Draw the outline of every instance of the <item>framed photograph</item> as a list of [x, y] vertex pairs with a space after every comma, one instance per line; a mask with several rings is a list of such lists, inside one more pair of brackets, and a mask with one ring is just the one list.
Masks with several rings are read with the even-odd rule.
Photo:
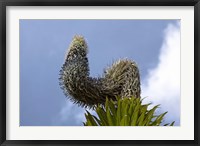
[[28, 1], [18, 0], [2, 0], [0, 4], [1, 13], [0, 18], [1, 35], [0, 40], [1, 47], [0, 58], [1, 75], [0, 80], [1, 85], [0, 94], [0, 145], [8, 145], [91, 145], [107, 145], [111, 144], [120, 145], [173, 145], [177, 144], [191, 146], [199, 144], [199, 120], [198, 80], [199, 30], [200, 0], [170, 0], [156, 1], [142, 0], [106, 1], [100, 0], [96, 1], [88, 0], [57, 0]]

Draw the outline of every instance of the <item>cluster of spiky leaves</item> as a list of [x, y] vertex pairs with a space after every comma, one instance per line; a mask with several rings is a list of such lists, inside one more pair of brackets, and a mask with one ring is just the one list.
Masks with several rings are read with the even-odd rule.
[[65, 95], [71, 100], [79, 105], [84, 106], [92, 107], [95, 105], [101, 104], [104, 105], [107, 97], [111, 99], [116, 100], [115, 96], [125, 97], [129, 97], [133, 96], [140, 99], [140, 81], [139, 70], [135, 62], [126, 59], [120, 60], [113, 64], [110, 68], [106, 69], [102, 76], [98, 78], [94, 78], [89, 76], [89, 65], [87, 56], [88, 50], [87, 44], [82, 36], [75, 36], [72, 41], [69, 47], [68, 51], [66, 55], [65, 61], [60, 72], [60, 79], [59, 77], [61, 87], [63, 90]]
[[[148, 106], [151, 104], [146, 104], [142, 105], [142, 100], [139, 98], [133, 98], [135, 97], [129, 98], [123, 98], [116, 97], [117, 101], [113, 101], [112, 99], [108, 99], [107, 97], [106, 101], [105, 106], [99, 105], [95, 106], [95, 112], [97, 113], [98, 117], [91, 115], [87, 110], [85, 116], [86, 117], [86, 121], [83, 126], [159, 126], [162, 124], [163, 118], [167, 113], [168, 112], [163, 113], [159, 115], [156, 115], [155, 112], [159, 105], [154, 106], [152, 109], [148, 110]], [[163, 126], [173, 126], [174, 122], [170, 123], [172, 124], [163, 124]]]

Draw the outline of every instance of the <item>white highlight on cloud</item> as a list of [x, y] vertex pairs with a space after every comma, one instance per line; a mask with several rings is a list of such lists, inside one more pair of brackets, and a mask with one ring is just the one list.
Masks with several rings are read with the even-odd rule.
[[148, 97], [144, 99], [144, 102], [148, 102], [146, 103], [153, 102], [152, 106], [154, 106], [158, 104], [162, 104], [160, 106], [159, 113], [164, 113], [165, 111], [169, 111], [168, 112], [165, 117], [164, 122], [165, 123], [170, 123], [175, 120], [175, 125], [180, 125], [180, 23], [178, 22], [175, 24], [169, 24], [167, 28], [165, 29], [164, 34], [164, 41], [162, 45], [159, 57], [159, 62], [156, 68], [149, 70], [147, 76], [144, 80], [144, 84], [142, 86], [142, 97]]
[[90, 112], [92, 115], [96, 115], [94, 111], [90, 109], [79, 107], [75, 104], [69, 100], [62, 106], [62, 107], [59, 113], [56, 121], [54, 119], [54, 125], [58, 125], [73, 126], [83, 126], [83, 122], [86, 122], [85, 116], [86, 110]]
[[70, 126], [70, 122], [73, 122], [73, 124], [77, 125], [81, 123], [78, 121], [83, 121], [82, 117], [80, 116], [85, 114], [81, 111], [73, 109], [76, 108], [72, 103], [66, 102], [66, 104], [62, 109], [60, 112], [61, 121], [64, 122], [68, 123]]

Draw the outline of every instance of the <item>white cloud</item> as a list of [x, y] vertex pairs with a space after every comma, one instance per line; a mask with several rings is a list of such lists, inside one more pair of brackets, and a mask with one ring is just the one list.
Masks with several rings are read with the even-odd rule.
[[[69, 123], [69, 125], [72, 119], [73, 119], [73, 123], [72, 124], [75, 125], [73, 124], [77, 125], [80, 124], [81, 121], [83, 121], [83, 117], [80, 117], [80, 113], [82, 115], [84, 115], [84, 113], [81, 109], [77, 110], [79, 109], [74, 109], [76, 108], [72, 103], [68, 102], [66, 102], [66, 103], [61, 110], [59, 114], [60, 114], [60, 118], [62, 119], [59, 119], [63, 122]], [[77, 112], [78, 111], [80, 112]]]
[[84, 110], [81, 108], [79, 108], [71, 102], [69, 101], [67, 101], [62, 107], [59, 113], [57, 118], [56, 125], [74, 126], [83, 125], [83, 124], [81, 123], [85, 121], [84, 116]]
[[165, 30], [164, 33], [164, 40], [161, 49], [159, 57], [159, 62], [157, 66], [153, 69], [149, 70], [147, 76], [144, 80], [144, 84], [142, 86], [142, 97], [148, 97], [146, 98], [145, 98], [144, 102], [152, 102], [154, 106], [158, 104], [161, 104], [159, 112], [163, 112], [168, 111], [168, 112], [164, 120], [165, 123], [175, 121], [176, 125], [180, 125], [180, 25], [178, 21], [176, 24], [169, 24]]
[[72, 104], [74, 103], [68, 100], [62, 107], [56, 119], [56, 122], [54, 118], [54, 125], [58, 125], [73, 126], [83, 126], [83, 122], [85, 122], [86, 121], [85, 116], [86, 110], [87, 110], [93, 115], [95, 115], [94, 111], [90, 109], [87, 109], [80, 107], [79, 108], [77, 104]]

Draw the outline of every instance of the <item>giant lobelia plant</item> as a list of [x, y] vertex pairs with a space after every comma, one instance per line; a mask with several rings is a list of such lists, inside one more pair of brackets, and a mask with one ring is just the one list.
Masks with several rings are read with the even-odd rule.
[[[72, 101], [80, 106], [93, 108], [97, 112], [98, 117], [92, 115], [88, 112], [85, 114], [86, 118], [85, 126], [159, 126], [162, 122], [163, 118], [167, 112], [159, 115], [155, 115], [155, 110], [160, 106], [158, 105], [153, 108], [149, 110], [148, 109], [149, 104], [142, 105], [142, 101], [140, 95], [141, 91], [140, 86], [140, 77], [139, 70], [137, 65], [134, 61], [126, 59], [121, 59], [105, 70], [101, 77], [96, 78], [90, 76], [89, 68], [89, 64], [87, 56], [88, 52], [88, 46], [83, 36], [76, 35], [73, 39], [70, 45], [66, 54], [65, 61], [60, 71], [60, 76], [59, 80], [60, 85], [63, 90], [65, 95]], [[163, 124], [166, 125], [173, 125], [174, 121], [170, 124]]]

